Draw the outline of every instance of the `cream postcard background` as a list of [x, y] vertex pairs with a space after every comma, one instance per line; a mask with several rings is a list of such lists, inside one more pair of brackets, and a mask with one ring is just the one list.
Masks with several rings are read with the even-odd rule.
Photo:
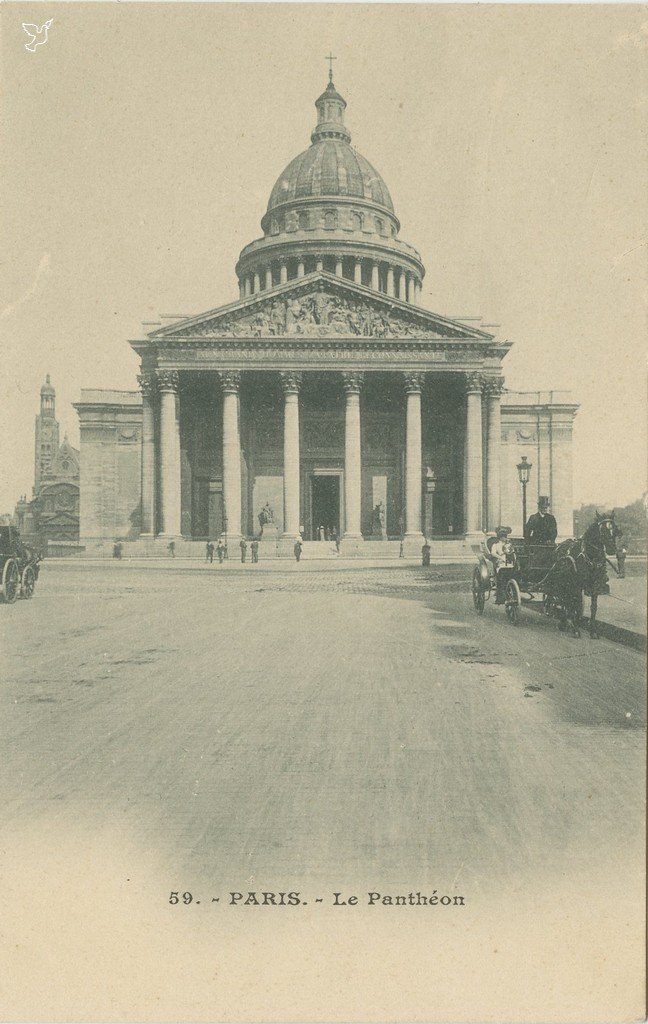
[[[307, 145], [316, 98], [326, 82], [325, 54], [332, 48], [336, 83], [346, 99], [353, 142], [385, 175], [407, 238], [419, 249], [427, 266], [423, 304], [451, 316], [482, 313], [516, 343], [505, 365], [510, 386], [573, 388], [582, 404], [576, 427], [577, 500], [608, 494], [619, 503], [645, 490], [646, 80], [646, 7], [433, 7], [20, 3], [2, 8], [3, 146], [3, 372], [0, 385], [3, 509], [30, 487], [35, 400], [45, 372], [53, 373], [63, 425], [76, 437], [71, 403], [82, 386], [133, 387], [137, 362], [125, 341], [159, 313], [191, 314], [237, 298], [234, 265], [239, 249], [259, 233], [258, 223], [277, 173]], [[559, 871], [524, 879], [509, 888], [482, 886], [460, 911], [325, 909], [189, 912], [167, 906], [168, 892], [196, 882], [177, 877], [170, 849], [157, 851], [110, 820], [101, 829], [53, 813], [2, 839], [1, 1002], [3, 1019], [232, 1020], [632, 1020], [643, 1015], [643, 868], [640, 835], [632, 848], [618, 849], [613, 835], [582, 836], [582, 849]], [[32, 54], [26, 52], [22, 21], [41, 23], [54, 18], [49, 42]], [[293, 880], [293, 888], [325, 895], [352, 883], [344, 878]], [[246, 882], [240, 865], [231, 865], [232, 889]], [[379, 884], [368, 878], [359, 893]]]

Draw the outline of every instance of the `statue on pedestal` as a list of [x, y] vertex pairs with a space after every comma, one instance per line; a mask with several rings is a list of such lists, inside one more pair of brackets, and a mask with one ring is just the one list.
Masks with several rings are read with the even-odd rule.
[[274, 511], [267, 500], [266, 503], [258, 514], [258, 519], [261, 530], [261, 537], [271, 535], [276, 537], [278, 530], [274, 522]]
[[375, 506], [373, 510], [372, 520], [372, 535], [378, 539], [385, 539], [386, 534], [385, 533], [386, 517], [385, 508], [383, 502], [379, 501]]

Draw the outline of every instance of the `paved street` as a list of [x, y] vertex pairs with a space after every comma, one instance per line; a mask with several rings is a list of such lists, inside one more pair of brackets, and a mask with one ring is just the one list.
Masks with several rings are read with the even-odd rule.
[[[643, 657], [622, 645], [561, 636], [554, 623], [528, 611], [518, 629], [507, 625], [501, 608], [476, 618], [466, 586], [466, 567], [357, 566], [319, 571], [289, 564], [269, 570], [143, 569], [122, 564], [99, 566], [45, 563], [34, 600], [0, 608], [3, 776], [1, 852], [5, 978], [0, 997], [9, 1019], [228, 1020], [243, 1019], [509, 1019], [512, 1005], [520, 1019], [618, 1020], [641, 1001], [644, 698]], [[462, 895], [462, 908], [317, 910], [313, 897], [367, 891]], [[227, 910], [228, 890], [299, 890], [310, 903], [299, 910]], [[202, 905], [169, 907], [170, 890], [192, 890]]]
[[4, 827], [50, 815], [55, 807], [57, 820], [101, 825], [111, 819], [194, 878], [205, 873], [230, 885], [243, 876], [294, 886], [295, 878], [326, 882], [342, 869], [345, 880], [453, 886], [477, 892], [497, 879], [520, 882], [538, 872], [562, 872], [572, 859], [595, 872], [616, 849], [635, 849], [640, 838], [644, 705], [643, 658], [620, 645], [561, 636], [554, 623], [528, 611], [517, 629], [507, 624], [502, 609], [487, 607], [483, 620], [474, 615], [460, 568], [446, 570], [394, 567], [301, 573], [296, 565], [265, 572], [144, 572], [124, 565], [90, 568], [46, 563], [34, 601], [2, 608], [2, 743], [8, 768], [3, 787]]

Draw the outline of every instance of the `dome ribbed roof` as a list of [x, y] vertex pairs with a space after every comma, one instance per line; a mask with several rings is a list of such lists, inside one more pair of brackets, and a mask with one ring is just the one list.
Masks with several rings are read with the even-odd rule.
[[393, 212], [394, 208], [387, 186], [372, 165], [346, 142], [336, 139], [324, 138], [318, 140], [291, 162], [280, 176], [272, 191], [268, 205], [268, 212], [280, 205], [296, 199], [325, 196], [348, 196], [361, 198], [378, 204]]

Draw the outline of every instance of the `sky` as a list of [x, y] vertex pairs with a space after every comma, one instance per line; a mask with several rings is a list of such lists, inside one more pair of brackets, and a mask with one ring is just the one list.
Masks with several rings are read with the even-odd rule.
[[[646, 490], [646, 341], [648, 188], [648, 10], [643, 6], [285, 5], [69, 3], [5, 4], [2, 9], [2, 258], [0, 272], [0, 435], [3, 445], [0, 512], [11, 510], [20, 493], [32, 493], [34, 418], [45, 373], [51, 373], [61, 428], [78, 447], [78, 419], [72, 405], [84, 387], [135, 388], [138, 364], [127, 340], [142, 336], [141, 323], [165, 314], [196, 314], [239, 298], [234, 268], [240, 249], [261, 234], [259, 223], [274, 183], [290, 160], [308, 146], [315, 117], [314, 101], [327, 83], [326, 53], [333, 52], [335, 84], [345, 98], [352, 143], [379, 171], [391, 191], [404, 240], [418, 248], [427, 270], [421, 304], [445, 316], [481, 316], [514, 345], [503, 364], [508, 388], [571, 390], [580, 406], [574, 429], [574, 500], [626, 504]], [[22, 22], [36, 19], [53, 19], [47, 43], [27, 53]]]

